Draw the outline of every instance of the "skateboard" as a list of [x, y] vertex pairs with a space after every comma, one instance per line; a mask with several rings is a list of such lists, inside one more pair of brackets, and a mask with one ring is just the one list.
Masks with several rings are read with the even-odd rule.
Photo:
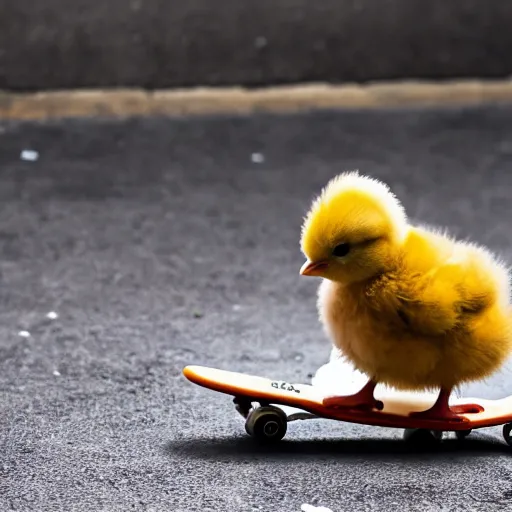
[[[270, 442], [279, 441], [286, 435], [288, 423], [295, 420], [318, 419], [326, 419], [366, 425], [404, 429], [404, 439], [409, 440], [413, 439], [417, 432], [429, 432], [433, 440], [441, 440], [444, 432], [454, 432], [458, 440], [463, 440], [475, 429], [503, 425], [503, 437], [508, 445], [512, 447], [512, 396], [497, 400], [490, 400], [479, 398], [453, 398], [450, 402], [451, 407], [467, 404], [477, 404], [478, 410], [463, 414], [459, 420], [445, 420], [423, 419], [408, 416], [412, 412], [425, 410], [432, 407], [435, 397], [430, 401], [426, 397], [415, 399], [395, 393], [386, 395], [385, 391], [375, 395], [384, 405], [381, 410], [365, 410], [354, 408], [324, 406], [323, 401], [327, 394], [312, 385], [293, 383], [259, 376], [194, 365], [183, 368], [183, 374], [189, 381], [206, 388], [232, 396], [236, 409], [245, 420], [245, 431], [258, 441]], [[293, 409], [288, 414], [285, 409]]]

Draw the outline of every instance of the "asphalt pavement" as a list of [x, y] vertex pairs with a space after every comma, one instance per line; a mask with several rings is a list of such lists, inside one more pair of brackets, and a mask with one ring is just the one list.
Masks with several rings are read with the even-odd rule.
[[286, 439], [274, 448], [258, 448], [248, 436], [228, 397], [190, 384], [180, 373], [186, 364], [200, 364], [305, 383], [329, 359], [330, 347], [315, 316], [316, 280], [298, 276], [303, 259], [299, 249], [300, 224], [311, 199], [333, 174], [355, 168], [389, 182], [415, 220], [448, 227], [455, 235], [488, 245], [512, 262], [512, 171], [512, 106], [466, 109], [371, 112], [320, 112], [298, 115], [180, 119], [76, 120], [32, 123], [0, 122], [0, 510], [5, 511], [299, 512], [303, 504], [329, 507], [333, 511], [491, 511], [512, 508], [512, 455], [498, 428], [475, 433], [462, 445], [449, 438], [436, 450], [415, 450], [401, 440], [402, 431], [319, 420], [291, 423]]

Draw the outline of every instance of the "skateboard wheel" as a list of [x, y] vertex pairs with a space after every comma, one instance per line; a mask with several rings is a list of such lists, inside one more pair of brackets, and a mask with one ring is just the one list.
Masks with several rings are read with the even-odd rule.
[[467, 437], [469, 436], [472, 431], [473, 430], [470, 429], [466, 430], [461, 430], [455, 431], [456, 438], [459, 440], [463, 440]]
[[503, 426], [503, 436], [505, 440], [509, 446], [512, 446], [512, 434], [511, 436], [512, 428], [512, 423], [508, 423]]
[[443, 431], [424, 429], [416, 429], [410, 428], [404, 430], [403, 439], [407, 442], [414, 444], [422, 445], [429, 444], [435, 444], [439, 443], [442, 439], [443, 435]]
[[284, 412], [276, 407], [269, 406], [267, 407], [260, 407], [251, 411], [245, 423], [246, 432], [259, 441], [270, 442], [280, 441], [285, 435], [287, 431], [287, 418]]

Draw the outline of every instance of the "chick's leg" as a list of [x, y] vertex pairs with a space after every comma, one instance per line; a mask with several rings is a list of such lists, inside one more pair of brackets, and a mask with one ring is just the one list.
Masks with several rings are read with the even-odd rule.
[[326, 397], [323, 401], [323, 405], [327, 407], [335, 407], [352, 408], [368, 410], [374, 409], [383, 410], [383, 403], [375, 399], [374, 395], [374, 391], [378, 383], [371, 378], [366, 385], [358, 392], [352, 395]]
[[463, 414], [480, 412], [483, 408], [476, 404], [466, 404], [459, 406], [449, 407], [449, 400], [452, 390], [442, 388], [434, 405], [430, 409], [423, 411], [410, 413], [410, 416], [416, 419], [451, 421], [464, 421], [464, 418], [459, 415]]

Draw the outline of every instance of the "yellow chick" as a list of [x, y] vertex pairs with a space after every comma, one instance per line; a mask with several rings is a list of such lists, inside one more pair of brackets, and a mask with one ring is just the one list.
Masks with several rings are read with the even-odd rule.
[[385, 183], [360, 175], [357, 171], [342, 174], [330, 181], [313, 203], [302, 227], [301, 248], [307, 260], [301, 269], [301, 275], [323, 277], [317, 298], [320, 319], [333, 343], [348, 360], [369, 377], [368, 383], [356, 395], [328, 397], [324, 403], [329, 406], [383, 409], [383, 404], [374, 399], [374, 389], [379, 382], [403, 390], [440, 390], [437, 401], [431, 409], [414, 414], [430, 419], [461, 420], [460, 414], [478, 410], [478, 406], [469, 406], [462, 409], [448, 406], [451, 392], [460, 384], [485, 378], [499, 369], [512, 350], [512, 317], [508, 271], [489, 251], [479, 246], [455, 240], [443, 233], [410, 224], [401, 204]]

